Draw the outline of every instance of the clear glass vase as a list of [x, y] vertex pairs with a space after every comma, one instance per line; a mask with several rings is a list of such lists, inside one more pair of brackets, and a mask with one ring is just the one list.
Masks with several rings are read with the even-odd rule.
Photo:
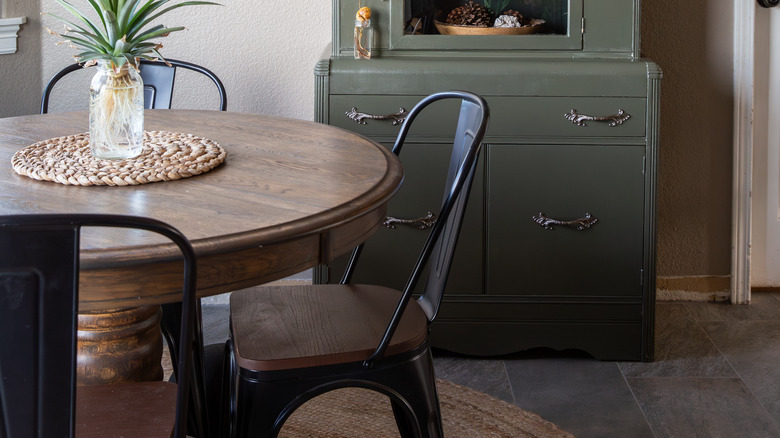
[[124, 159], [136, 157], [143, 151], [143, 133], [144, 103], [143, 83], [139, 73], [133, 66], [126, 64], [117, 70], [112, 69], [107, 61], [99, 61], [97, 71], [91, 82], [90, 93], [89, 127], [90, 135], [90, 146], [93, 157], [103, 159]]
[[372, 50], [373, 38], [373, 29], [371, 26], [371, 20], [355, 20], [354, 39], [354, 59], [370, 59]]

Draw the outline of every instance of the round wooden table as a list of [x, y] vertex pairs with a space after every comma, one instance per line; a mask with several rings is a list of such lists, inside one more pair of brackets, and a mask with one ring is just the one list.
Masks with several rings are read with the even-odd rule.
[[[204, 174], [179, 180], [120, 187], [102, 186], [72, 186], [35, 180], [13, 172], [10, 159], [16, 151], [37, 141], [89, 131], [87, 113], [79, 112], [0, 118], [0, 196], [0, 214], [71, 213], [105, 213], [139, 215], [162, 220], [180, 229], [192, 242], [198, 259], [198, 294], [202, 297], [269, 282], [332, 260], [367, 239], [376, 230], [385, 215], [387, 203], [402, 183], [403, 173], [399, 160], [380, 144], [344, 130], [312, 122], [245, 113], [183, 110], [146, 110], [145, 129], [186, 133], [214, 140], [227, 150], [226, 162]], [[79, 350], [80, 384], [160, 378], [159, 357], [162, 347], [158, 326], [160, 304], [176, 301], [180, 298], [181, 263], [173, 246], [150, 233], [126, 230], [88, 229], [83, 232], [80, 281]]]

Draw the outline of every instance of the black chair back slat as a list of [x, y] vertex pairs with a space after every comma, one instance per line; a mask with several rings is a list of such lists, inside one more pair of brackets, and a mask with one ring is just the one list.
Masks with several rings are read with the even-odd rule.
[[[430, 264], [424, 290], [418, 301], [429, 321], [433, 321], [441, 303], [469, 193], [474, 176], [477, 160], [489, 117], [489, 107], [484, 98], [472, 93], [461, 91], [449, 91], [430, 95], [419, 102], [409, 113], [400, 130], [393, 148], [395, 154], [400, 155], [403, 145], [416, 117], [432, 103], [446, 99], [461, 99], [461, 106], [453, 143], [441, 210], [403, 290], [403, 294], [395, 313], [387, 328], [384, 336], [374, 353], [366, 362], [367, 367], [382, 356], [402, 316], [404, 310], [424, 272], [425, 267]], [[360, 245], [353, 251], [341, 282], [343, 284], [349, 283], [364, 245]]]
[[[144, 84], [144, 109], [171, 109], [177, 67], [197, 72], [206, 76], [213, 82], [219, 94], [220, 103], [218, 108], [224, 112], [227, 108], [227, 94], [224, 86], [220, 79], [212, 72], [206, 68], [193, 63], [172, 59], [166, 59], [167, 63], [162, 61], [141, 60], [139, 64], [140, 75]], [[47, 113], [51, 94], [58, 81], [68, 74], [81, 69], [81, 64], [71, 64], [60, 71], [51, 78], [44, 90], [41, 103], [41, 114]]]

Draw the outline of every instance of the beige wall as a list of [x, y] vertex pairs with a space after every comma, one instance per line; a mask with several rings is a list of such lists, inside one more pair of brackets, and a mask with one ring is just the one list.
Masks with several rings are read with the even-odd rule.
[[[218, 75], [227, 88], [229, 110], [271, 114], [312, 120], [314, 104], [313, 68], [327, 47], [331, 37], [330, 2], [319, 0], [303, 0], [294, 4], [284, 0], [222, 0], [223, 6], [203, 6], [185, 7], [167, 14], [158, 22], [170, 26], [187, 26], [186, 30], [174, 33], [160, 40], [165, 47], [160, 52], [167, 57], [191, 61], [206, 66]], [[27, 14], [29, 21], [32, 17], [36, 22], [26, 25], [20, 34], [39, 42], [36, 51], [42, 77], [11, 76], [14, 81], [39, 91], [31, 101], [40, 100], [40, 91], [51, 76], [64, 65], [72, 61], [73, 50], [63, 46], [54, 46], [59, 39], [48, 34], [39, 23], [56, 31], [63, 31], [63, 24], [49, 16], [39, 17], [39, 11], [48, 12], [65, 17], [69, 14], [53, 0], [32, 0], [40, 5]], [[87, 84], [90, 76], [86, 74], [81, 78], [67, 80], [76, 86], [57, 89], [66, 96], [52, 97], [51, 111], [87, 108]], [[204, 92], [188, 99], [184, 94], [174, 98], [176, 106], [182, 108], [201, 108], [218, 99], [214, 93]], [[37, 112], [38, 104], [25, 107], [25, 111], [0, 103], [0, 117]], [[0, 65], [33, 56], [21, 54], [0, 57]], [[185, 72], [181, 77], [185, 88], [190, 81], [200, 88], [195, 75], [188, 77]], [[87, 1], [75, 1], [77, 5], [87, 5], [79, 9], [86, 13], [89, 9]], [[31, 0], [10, 0], [29, 3]], [[3, 98], [7, 88], [3, 84]], [[4, 74], [0, 79], [6, 82]]]
[[663, 69], [658, 197], [658, 276], [712, 276], [729, 275], [730, 269], [732, 143], [732, 77], [733, 0], [644, 0], [642, 10], [642, 55], [655, 60]]
[[[732, 112], [732, 30], [733, 0], [644, 0], [642, 7], [642, 53], [663, 67], [658, 212], [658, 274], [662, 277], [724, 276], [730, 272], [730, 223]], [[209, 66], [224, 82], [228, 90], [229, 110], [273, 114], [305, 119], [313, 118], [313, 68], [331, 39], [331, 2], [323, 0], [305, 0], [291, 3], [285, 0], [223, 0], [224, 7], [199, 6], [183, 8], [170, 14], [162, 22], [167, 25], [186, 25], [189, 29], [164, 39], [164, 56], [189, 60]], [[58, 68], [70, 61], [70, 49], [52, 45], [57, 39], [45, 34], [39, 23], [38, 10], [62, 13], [62, 9], [52, 0], [5, 0], [8, 13], [25, 13], [29, 21], [20, 34], [20, 50], [18, 54], [0, 56], [0, 117], [37, 112], [42, 85]], [[207, 94], [176, 103], [180, 107], [202, 107], [216, 98]], [[57, 101], [71, 101], [70, 106], [86, 108], [86, 96]], [[48, 26], [60, 26], [49, 17], [43, 17]], [[69, 87], [86, 94], [86, 86]]]
[[17, 41], [17, 53], [0, 55], [0, 117], [39, 112], [41, 88], [41, 40], [38, 30], [40, 26], [39, 9], [39, 0], [0, 0], [3, 7], [3, 18], [27, 17], [27, 23], [22, 25]]

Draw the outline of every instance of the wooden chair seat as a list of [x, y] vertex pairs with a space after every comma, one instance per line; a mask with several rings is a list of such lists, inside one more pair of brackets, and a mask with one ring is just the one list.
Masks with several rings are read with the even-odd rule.
[[[291, 369], [364, 361], [374, 352], [401, 297], [401, 292], [387, 287], [371, 285], [305, 285], [295, 286], [256, 287], [231, 293], [231, 320], [236, 362], [241, 368], [260, 371]], [[428, 328], [426, 315], [416, 302], [410, 302], [387, 349], [387, 356], [412, 351], [426, 340]]]
[[78, 386], [76, 392], [76, 437], [81, 438], [108, 438], [112, 437], [133, 438], [151, 438], [160, 437], [170, 438], [173, 433], [176, 416], [177, 384], [165, 382], [139, 382], [108, 385], [88, 386]]

